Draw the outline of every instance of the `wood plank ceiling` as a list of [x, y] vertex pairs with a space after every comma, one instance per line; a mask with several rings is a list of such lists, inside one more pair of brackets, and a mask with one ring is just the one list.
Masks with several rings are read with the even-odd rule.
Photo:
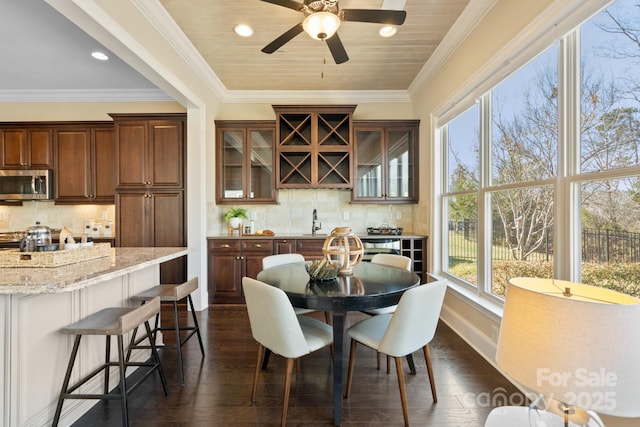
[[[407, 0], [404, 8], [407, 12], [407, 18], [394, 37], [383, 38], [378, 35], [379, 24], [353, 22], [342, 22], [338, 32], [350, 59], [345, 63], [336, 65], [325, 43], [312, 39], [303, 32], [273, 54], [269, 55], [261, 52], [263, 47], [303, 19], [303, 13], [258, 0], [159, 0], [228, 90], [274, 90], [406, 90], [470, 0]], [[354, 8], [375, 9], [396, 5], [396, 0], [352, 0], [340, 0], [339, 6], [344, 9]], [[234, 33], [233, 26], [242, 23], [251, 25], [255, 31], [252, 37], [242, 38]]]

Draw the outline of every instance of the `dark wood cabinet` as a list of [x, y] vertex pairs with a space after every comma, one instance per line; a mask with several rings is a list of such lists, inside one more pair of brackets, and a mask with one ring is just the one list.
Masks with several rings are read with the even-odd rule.
[[26, 124], [22, 126], [10, 125], [0, 127], [0, 166], [5, 169], [53, 169], [53, 129], [48, 126], [33, 124]]
[[[148, 115], [126, 114], [114, 114], [117, 170], [116, 179], [116, 212], [117, 246], [158, 246], [181, 247], [186, 246], [185, 164], [186, 138], [185, 132], [186, 114], [156, 114]], [[180, 283], [186, 281], [186, 257], [162, 263], [160, 269], [161, 283]]]
[[230, 204], [240, 202], [244, 204], [277, 203], [277, 194], [275, 186], [274, 163], [274, 151], [275, 123], [271, 121], [216, 121], [216, 169], [217, 173], [216, 188], [216, 203], [221, 204]]
[[148, 186], [167, 188], [184, 188], [185, 129], [186, 119], [185, 115], [159, 115], [145, 116], [125, 114], [113, 114], [117, 143], [117, 188], [132, 188]]
[[102, 125], [60, 126], [55, 128], [54, 147], [54, 158], [55, 200], [57, 204], [76, 204], [81, 203], [102, 204], [113, 204], [115, 200], [115, 141], [113, 128], [111, 124]]
[[325, 239], [296, 239], [296, 252], [302, 254], [305, 258], [305, 260], [315, 260], [322, 259], [324, 256], [322, 249], [324, 244]]
[[[179, 247], [186, 246], [184, 216], [184, 191], [155, 190], [146, 192], [126, 191], [119, 191], [116, 196], [117, 218], [117, 230], [116, 247]], [[180, 258], [161, 264], [161, 276], [165, 283], [182, 283], [186, 274], [186, 263], [184, 258]]]
[[356, 176], [354, 180], [352, 201], [364, 203], [417, 203], [419, 198], [419, 192], [418, 185], [419, 181], [417, 164], [418, 160], [419, 120], [369, 120], [367, 121], [354, 121]]
[[425, 276], [428, 271], [427, 266], [427, 237], [403, 237], [401, 240], [401, 247], [400, 251], [401, 255], [411, 258], [413, 262], [412, 271], [419, 275], [422, 281], [425, 281]]
[[269, 239], [210, 239], [208, 243], [208, 284], [209, 300], [210, 304], [220, 303], [224, 304], [237, 303], [244, 303], [244, 298], [242, 292], [242, 277], [246, 276], [255, 278], [262, 269], [262, 258], [273, 254], [273, 242]]
[[352, 115], [356, 105], [336, 106], [273, 106], [276, 116], [276, 188], [351, 188], [353, 171]]
[[297, 249], [296, 248], [296, 239], [275, 239], [274, 242], [274, 254], [280, 254], [295, 253]]

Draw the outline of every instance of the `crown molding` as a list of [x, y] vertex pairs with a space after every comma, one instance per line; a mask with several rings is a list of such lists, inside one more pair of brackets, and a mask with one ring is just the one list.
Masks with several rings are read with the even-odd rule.
[[220, 100], [224, 100], [228, 92], [227, 88], [213, 71], [205, 60], [181, 29], [162, 5], [159, 0], [131, 0], [133, 5], [143, 14], [148, 21], [165, 39], [174, 49], [177, 54], [182, 57], [185, 63]]
[[449, 30], [441, 42], [410, 85], [408, 91], [412, 99], [415, 99], [452, 55], [466, 39], [476, 26], [494, 6], [498, 0], [471, 0], [467, 6], [459, 17]]
[[313, 100], [315, 102], [339, 103], [350, 102], [366, 103], [385, 102], [411, 102], [409, 94], [405, 91], [328, 91], [324, 90], [312, 91], [260, 91], [228, 90], [222, 82], [159, 1], [131, 0], [135, 5], [154, 27], [180, 55], [185, 62], [213, 93], [222, 103], [287, 103]]
[[331, 103], [355, 103], [362, 104], [367, 103], [390, 102], [412, 102], [407, 91], [331, 91], [327, 90], [309, 91], [244, 91], [239, 90], [227, 92], [223, 102], [228, 103], [256, 103], [289, 104], [298, 102]]
[[159, 89], [91, 89], [48, 90], [33, 89], [31, 90], [0, 90], [0, 102], [110, 102], [134, 102], [147, 101], [151, 102], [170, 101], [175, 101]]

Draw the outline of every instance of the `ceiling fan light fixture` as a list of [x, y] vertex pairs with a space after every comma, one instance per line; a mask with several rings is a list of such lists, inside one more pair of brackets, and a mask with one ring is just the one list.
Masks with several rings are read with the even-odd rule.
[[397, 27], [392, 25], [388, 25], [380, 28], [379, 33], [380, 37], [391, 37], [397, 33]]
[[325, 40], [331, 38], [337, 31], [340, 25], [340, 19], [335, 13], [320, 11], [322, 12], [316, 12], [309, 15], [303, 20], [303, 30], [313, 38], [317, 40]]
[[238, 24], [234, 26], [234, 32], [238, 35], [242, 37], [249, 37], [253, 35], [254, 31], [252, 27], [246, 24]]

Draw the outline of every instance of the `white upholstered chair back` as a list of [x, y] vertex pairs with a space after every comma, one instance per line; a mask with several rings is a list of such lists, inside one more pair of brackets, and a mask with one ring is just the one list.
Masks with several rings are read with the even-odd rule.
[[433, 339], [436, 329], [447, 286], [447, 280], [439, 280], [418, 286], [407, 291], [403, 294], [391, 319], [377, 350], [394, 357], [401, 357], [411, 353], [425, 346]]
[[263, 270], [275, 267], [280, 265], [285, 264], [300, 262], [304, 262], [305, 260], [304, 256], [300, 254], [294, 253], [289, 253], [287, 254], [278, 254], [264, 257], [262, 260], [262, 266]]
[[381, 264], [411, 271], [411, 266], [412, 262], [411, 258], [400, 255], [392, 254], [376, 254], [371, 258], [371, 263]]
[[242, 282], [253, 338], [259, 343], [273, 352], [287, 358], [296, 358], [311, 352], [297, 317], [291, 304], [285, 292], [278, 288], [248, 277], [243, 277]]

